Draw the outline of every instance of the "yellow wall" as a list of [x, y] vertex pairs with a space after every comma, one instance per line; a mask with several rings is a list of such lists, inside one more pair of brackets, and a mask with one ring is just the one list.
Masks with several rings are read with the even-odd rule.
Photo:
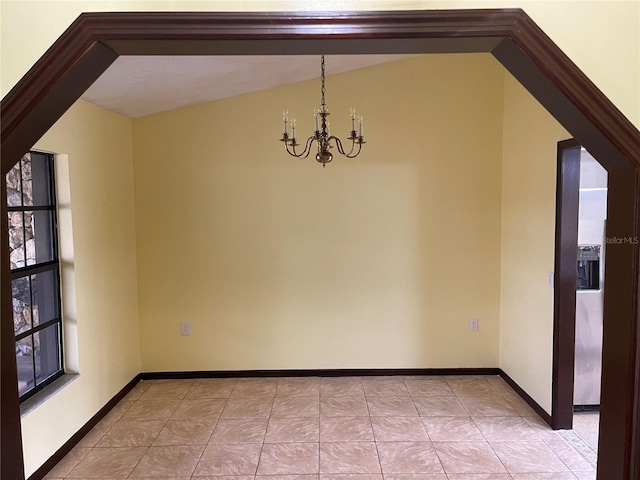
[[[207, 11], [303, 11], [449, 9], [472, 8], [522, 8], [596, 84], [636, 126], [640, 125], [640, 2], [633, 0], [380, 0], [251, 0], [236, 2], [225, 0], [110, 0], [97, 2], [93, 0], [58, 0], [50, 2], [35, 0], [0, 0], [1, 15], [0, 56], [0, 92], [4, 95], [24, 74], [81, 12], [104, 11], [202, 10]], [[26, 31], [37, 32], [37, 35], [25, 35]]]
[[[75, 278], [75, 305], [65, 305], [67, 331], [77, 329], [77, 368], [81, 376], [22, 419], [26, 474], [30, 475], [79, 429], [128, 382], [140, 372], [135, 223], [133, 201], [132, 143], [130, 120], [79, 100], [37, 144], [35, 148], [68, 155], [68, 172], [73, 226], [72, 239], [66, 230], [61, 232], [65, 279], [73, 271]], [[63, 197], [60, 207], [67, 226], [69, 219], [69, 203]], [[74, 302], [67, 288], [64, 301]], [[61, 189], [66, 190], [66, 178], [62, 178]], [[73, 253], [68, 247], [72, 240]], [[69, 314], [75, 310], [75, 317]]]
[[[279, 139], [283, 106], [298, 117], [298, 132], [311, 133], [313, 104], [320, 99], [317, 80], [133, 120], [142, 360], [144, 371], [235, 369], [447, 367], [497, 367], [499, 334], [500, 186], [503, 68], [489, 55], [421, 56], [328, 78], [328, 103], [332, 110], [332, 133], [343, 136], [348, 130], [348, 109], [353, 103], [366, 115], [365, 132], [370, 141], [359, 158], [352, 160], [337, 158], [325, 170], [313, 160], [300, 161], [287, 156]], [[191, 321], [192, 336], [179, 336], [179, 321]], [[468, 321], [479, 317], [480, 331], [469, 333]]]
[[502, 176], [502, 238], [500, 352], [500, 367], [508, 374], [549, 413], [551, 412], [551, 387], [553, 336], [553, 290], [549, 284], [549, 274], [554, 268], [555, 208], [557, 142], [571, 137], [550, 115], [509, 73], [505, 71], [504, 94], [504, 137]]

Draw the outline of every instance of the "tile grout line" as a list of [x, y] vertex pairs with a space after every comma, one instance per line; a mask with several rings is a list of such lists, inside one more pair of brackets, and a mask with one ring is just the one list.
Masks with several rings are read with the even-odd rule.
[[[127, 478], [131, 478], [131, 476], [137, 467], [140, 463], [142, 459], [147, 454], [150, 447], [148, 445], [145, 452], [144, 453], [136, 463], [132, 470], [127, 474]], [[127, 412], [139, 401], [149, 388], [148, 384], [147, 387], [141, 394], [134, 402], [132, 406], [127, 410]], [[126, 411], [118, 420], [118, 421], [122, 418], [123, 418], [126, 413]], [[112, 426], [110, 429], [114, 427], [117, 422], [117, 420]], [[102, 440], [106, 434], [105, 432], [105, 435], [100, 439]]]
[[322, 416], [322, 379], [320, 379], [318, 390], [318, 475], [318, 480], [320, 479], [321, 472], [320, 471], [322, 451], [321, 448], [321, 440], [322, 420], [321, 422]]
[[[369, 421], [370, 423], [374, 441], [375, 448], [376, 450], [376, 454], [378, 458], [378, 462], [380, 469], [380, 474], [384, 480], [384, 473], [380, 456], [380, 452], [378, 446], [378, 442], [374, 427], [373, 428], [373, 423], [370, 410], [368, 401], [365, 387], [363, 382], [363, 389], [365, 404], [367, 408]], [[403, 383], [404, 385], [404, 380]]]
[[[429, 433], [427, 428], [424, 424], [424, 420], [417, 408], [414, 402], [413, 396], [410, 389], [408, 387], [405, 380], [403, 380], [405, 387], [409, 393], [412, 404], [418, 414], [418, 417], [426, 434], [430, 444], [434, 452], [442, 470], [442, 471], [448, 480], [449, 476], [445, 470], [443, 462], [438, 453], [430, 434]], [[445, 383], [448, 385], [445, 378]]]
[[[511, 473], [507, 467], [497, 454], [488, 439], [480, 429], [473, 416], [469, 412], [462, 402], [460, 402], [463, 408], [468, 414], [472, 422], [485, 440], [487, 445], [503, 467], [506, 473], [511, 477]], [[492, 388], [497, 391], [491, 383], [487, 381]], [[497, 392], [503, 399], [505, 397], [498, 392]], [[459, 398], [455, 392], [454, 390], [454, 395]], [[450, 387], [453, 392], [453, 388], [450, 384]]]
[[[136, 478], [131, 476], [135, 470], [140, 464], [142, 460], [148, 453], [150, 449], [162, 430], [166, 425], [171, 417], [175, 412], [178, 408], [183, 399], [186, 397], [186, 392], [179, 400], [178, 404], [171, 412], [156, 435], [152, 440], [150, 445], [145, 448], [147, 448], [145, 452], [128, 475], [127, 478]], [[143, 395], [148, 391], [150, 386], [146, 389], [134, 404], [141, 400]], [[118, 421], [124, 417], [124, 414], [123, 414]], [[191, 385], [187, 391], [187, 393], [191, 389]], [[130, 409], [134, 407], [132, 406]]]
[[265, 433], [263, 437], [260, 453], [258, 456], [258, 460], [256, 466], [256, 470], [254, 478], [258, 475], [258, 471], [260, 464], [263, 452], [264, 452], [266, 436], [271, 422], [275, 400], [277, 398], [278, 382], [276, 384], [276, 389], [274, 393], [274, 396], [271, 402], [271, 407], [269, 415], [267, 419], [267, 426], [265, 430]]
[[[194, 478], [195, 471], [196, 471], [202, 459], [211, 439], [217, 427], [223, 412], [228, 402], [229, 398], [225, 398], [224, 397], [225, 402], [221, 412], [217, 416], [216, 422], [208, 438], [200, 455], [190, 476], [191, 479]], [[234, 386], [229, 394], [230, 398], [232, 392], [235, 387], [236, 382], [234, 382]], [[196, 382], [194, 382], [189, 390], [189, 393], [194, 386], [195, 386]], [[208, 400], [218, 399], [216, 398], [208, 398]], [[188, 392], [185, 397], [188, 396]]]
[[[130, 410], [137, 401], [144, 393], [143, 391], [140, 396], [135, 400], [131, 401], [132, 405], [112, 424], [100, 437], [92, 447], [90, 447], [90, 450], [65, 476], [66, 479], [70, 473], [71, 475], [73, 472], [84, 458], [88, 455], [95, 449], [98, 444], [107, 434], [115, 425], [126, 413], [129, 409]], [[126, 476], [129, 477], [133, 470]], [[137, 467], [137, 462], [136, 465]], [[135, 470], [135, 465], [134, 468]]]

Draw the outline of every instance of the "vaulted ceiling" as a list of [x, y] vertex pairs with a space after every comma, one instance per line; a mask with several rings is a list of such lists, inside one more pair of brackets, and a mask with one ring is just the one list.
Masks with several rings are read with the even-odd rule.
[[[82, 99], [130, 118], [136, 118], [160, 112], [317, 78], [320, 73], [320, 57], [316, 55], [271, 55], [265, 56], [247, 55], [217, 56], [120, 56], [83, 95]], [[326, 70], [328, 75], [367, 67], [406, 58], [411, 55], [334, 55], [326, 57]]]

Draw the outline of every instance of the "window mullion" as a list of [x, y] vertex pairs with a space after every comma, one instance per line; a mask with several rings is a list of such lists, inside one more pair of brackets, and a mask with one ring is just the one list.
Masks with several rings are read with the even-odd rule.
[[20, 334], [16, 335], [16, 341], [19, 341], [27, 337], [31, 334], [36, 333], [49, 327], [56, 324], [60, 324], [60, 328], [62, 323], [60, 317], [56, 317], [44, 323], [40, 324], [32, 329], [25, 331]]
[[[19, 167], [19, 182], [20, 202], [20, 206], [24, 208], [24, 200], [23, 163], [22, 156], [18, 163]], [[21, 226], [23, 235], [22, 239], [23, 259], [24, 265], [26, 268], [26, 242], [25, 219], [24, 210], [22, 210], [21, 217]]]
[[10, 212], [18, 212], [23, 211], [21, 212], [30, 211], [49, 211], [53, 210], [53, 206], [49, 205], [42, 205], [40, 206], [17, 206], [7, 207], [7, 211]]
[[22, 157], [18, 163], [19, 167], [19, 181], [20, 201], [20, 206], [24, 207], [24, 194], [23, 178]]
[[12, 270], [12, 280], [40, 273], [47, 271], [58, 269], [59, 265], [59, 260], [52, 260], [50, 261], [41, 263], [18, 269]]
[[[35, 389], [37, 383], [36, 362], [35, 358], [36, 356], [35, 335], [33, 331], [35, 318], [34, 313], [34, 301], [32, 276], [29, 276], [30, 303], [31, 323], [31, 330], [32, 354], [33, 376], [33, 385]], [[26, 250], [26, 243], [25, 245], [25, 252]]]

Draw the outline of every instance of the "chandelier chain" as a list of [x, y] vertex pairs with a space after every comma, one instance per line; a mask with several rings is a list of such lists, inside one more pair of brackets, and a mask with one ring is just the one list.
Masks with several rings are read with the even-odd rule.
[[324, 108], [325, 104], [325, 57], [323, 54], [321, 57], [321, 83], [322, 105]]

